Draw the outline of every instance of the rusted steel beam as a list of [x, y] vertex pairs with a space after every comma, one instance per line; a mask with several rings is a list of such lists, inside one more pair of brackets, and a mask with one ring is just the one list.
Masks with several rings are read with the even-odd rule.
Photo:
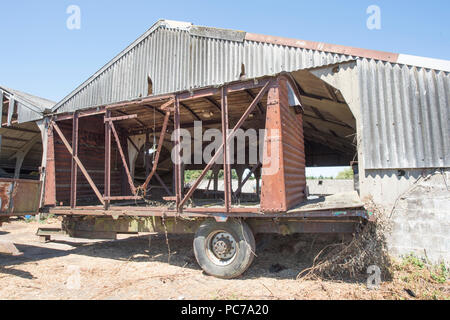
[[262, 165], [260, 162], [259, 164], [258, 164], [252, 168], [251, 172], [247, 175], [238, 188], [238, 189], [234, 195], [236, 196], [234, 197], [240, 197], [238, 196], [242, 193], [242, 189], [251, 177]]
[[108, 122], [122, 121], [125, 120], [135, 119], [139, 116], [136, 114], [132, 114], [134, 115], [126, 115], [118, 117], [105, 118], [104, 121], [105, 123]]
[[202, 120], [190, 107], [185, 104], [181, 102], [180, 101], [180, 106], [181, 106], [190, 112], [194, 117], [195, 118], [199, 121], [203, 121]]
[[[89, 110], [82, 111], [78, 112], [78, 118], [91, 117], [91, 116], [102, 115], [106, 113], [106, 111], [105, 107], [99, 107], [101, 108], [96, 108]], [[54, 115], [52, 120], [57, 121], [72, 120], [74, 115], [74, 114], [63, 114], [58, 115]]]
[[69, 143], [65, 137], [63, 133], [59, 127], [56, 123], [57, 122], [53, 122], [52, 125], [60, 137], [63, 143], [67, 149], [70, 154], [76, 162], [91, 187], [99, 200], [102, 204], [106, 204], [105, 203], [101, 194], [91, 178], [89, 174], [84, 166], [78, 157], [79, 156], [74, 156], [74, 152]]
[[182, 212], [182, 207], [181, 200], [183, 196], [183, 190], [181, 172], [181, 167], [182, 163], [180, 152], [181, 154], [181, 147], [180, 124], [180, 101], [178, 96], [175, 101], [174, 127], [175, 133], [176, 133], [175, 146], [176, 155], [175, 164], [174, 169], [175, 167], [174, 175], [175, 173], [175, 186], [176, 206], [178, 212]]
[[142, 200], [142, 197], [138, 196], [114, 196], [112, 197], [104, 197], [104, 200], [107, 201], [115, 201], [132, 200]]
[[165, 112], [170, 111], [174, 111], [170, 109], [170, 106], [174, 104], [174, 99], [171, 100], [161, 106], [160, 109]]
[[47, 129], [47, 159], [45, 167], [45, 179], [43, 187], [44, 193], [44, 206], [52, 206], [56, 205], [56, 177], [55, 171], [56, 173], [55, 167], [54, 132], [53, 126], [49, 125]]
[[228, 87], [228, 93], [232, 93], [234, 92], [253, 89], [265, 87], [264, 86], [271, 81], [272, 81], [273, 77], [272, 78], [268, 78], [257, 80], [251, 80], [243, 82], [239, 82], [232, 84], [230, 84], [226, 87]]
[[[77, 200], [77, 184], [78, 166], [74, 158], [72, 158], [71, 175], [71, 191], [70, 202], [71, 208], [76, 208]], [[78, 156], [78, 138], [79, 122], [78, 115], [79, 114], [75, 113], [73, 118], [72, 137], [72, 145], [74, 156]]]
[[127, 138], [128, 141], [134, 148], [139, 154], [140, 150], [128, 135]]
[[[105, 166], [104, 189], [104, 198], [110, 198], [111, 194], [111, 123], [106, 121], [105, 126]], [[111, 118], [111, 111], [108, 109], [105, 115], [105, 118]], [[106, 211], [109, 207], [110, 203], [107, 199], [104, 203]]]
[[[241, 128], [241, 127], [248, 118], [249, 116], [254, 110], [257, 105], [261, 100], [268, 90], [272, 82], [268, 81], [259, 93], [238, 122], [228, 137], [226, 142], [230, 142], [235, 136], [237, 130]], [[222, 153], [224, 145], [222, 144], [221, 146], [208, 164], [203, 171], [197, 180], [196, 180], [191, 188], [181, 202], [179, 207], [182, 207], [191, 197], [207, 173], [211, 168], [217, 160]]]
[[232, 192], [231, 187], [231, 172], [229, 151], [228, 140], [229, 120], [228, 117], [228, 98], [227, 91], [226, 87], [222, 87], [221, 92], [221, 115], [222, 123], [223, 149], [223, 153], [224, 185], [224, 190], [225, 206], [226, 212], [229, 212], [232, 205], [231, 196]]
[[[248, 89], [244, 90], [251, 99], [255, 99], [255, 94], [253, 94], [253, 92]], [[261, 103], [258, 103], [258, 109], [260, 114], [263, 115], [265, 114], [264, 109]]]
[[155, 111], [164, 116], [165, 116], [165, 112], [158, 108], [154, 106], [147, 104], [143, 105], [144, 108], [151, 109], [153, 111]]
[[159, 102], [175, 98], [173, 94], [163, 94], [165, 95], [153, 96], [139, 99], [130, 101], [125, 101], [121, 102], [111, 105], [107, 106], [106, 109], [111, 110], [112, 110], [125, 107], [136, 106], [141, 106], [150, 103]]
[[159, 161], [160, 155], [164, 141], [170, 116], [170, 112], [168, 110], [165, 115], [164, 121], [159, 140], [158, 146], [155, 157], [152, 170], [147, 178], [145, 182], [142, 186], [143, 191], [144, 189], [144, 194], [145, 194], [147, 187], [156, 171]]
[[221, 105], [216, 102], [213, 98], [209, 97], [207, 97], [203, 98], [215, 107], [220, 111], [221, 111]]
[[121, 145], [119, 137], [115, 128], [114, 124], [111, 119], [109, 123], [113, 134], [117, 145], [119, 150], [119, 153], [121, 157], [122, 161], [128, 180], [129, 185], [133, 195], [136, 195], [136, 188], [135, 188], [133, 180], [130, 173], [126, 159]]
[[[368, 212], [363, 209], [342, 209], [301, 212], [288, 213], [281, 215], [278, 213], [271, 213], [261, 214], [258, 208], [232, 208], [228, 215], [222, 208], [186, 208], [183, 215], [187, 217], [196, 218], [208, 218], [213, 217], [224, 218], [247, 218], [270, 219], [277, 219], [281, 222], [293, 219], [321, 222], [326, 222], [345, 223], [353, 221], [367, 221], [369, 218]], [[175, 210], [167, 207], [136, 207], [112, 206], [107, 212], [98, 207], [91, 207], [79, 207], [75, 210], [68, 207], [61, 207], [50, 209], [50, 213], [58, 215], [95, 216], [102, 216], [104, 217], [110, 216], [157, 217], [178, 217], [179, 213]]]
[[173, 193], [169, 190], [167, 186], [157, 172], [155, 172], [155, 177], [158, 181], [160, 184], [164, 189], [169, 196], [173, 196]]
[[[138, 119], [132, 119], [142, 127], [145, 128], [147, 125], [143, 122]], [[114, 111], [125, 116], [126, 116], [130, 115], [128, 114], [127, 113], [120, 110], [116, 110]]]
[[209, 97], [216, 95], [220, 93], [220, 89], [214, 88], [204, 88], [206, 89], [201, 89], [197, 90], [194, 92], [183, 93], [178, 95], [178, 100], [179, 98], [180, 102]]

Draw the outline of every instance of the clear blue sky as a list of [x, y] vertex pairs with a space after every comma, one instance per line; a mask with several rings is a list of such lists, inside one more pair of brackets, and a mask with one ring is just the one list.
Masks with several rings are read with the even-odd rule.
[[[450, 0], [413, 1], [399, 0], [336, 0], [306, 1], [301, 0], [251, 1], [247, 0], [203, 1], [190, 0], [176, 1], [129, 0], [125, 1], [85, 0], [62, 0], [48, 1], [16, 0], [2, 2], [0, 9], [0, 27], [2, 40], [0, 44], [0, 84], [53, 100], [59, 101], [94, 73], [161, 18], [191, 22], [195, 24], [240, 30], [257, 33], [339, 44], [358, 47], [444, 59], [450, 59]], [[367, 17], [366, 10], [370, 5], [378, 5], [381, 10], [381, 30], [370, 31], [366, 26]], [[81, 30], [67, 30], [66, 23], [69, 16], [66, 12], [69, 5], [78, 5], [81, 10]], [[320, 170], [319, 174], [334, 175], [337, 169]], [[310, 172], [315, 175], [317, 169]]]
[[[0, 27], [2, 40], [0, 44], [0, 84], [54, 100], [59, 101], [143, 33], [160, 18], [187, 21], [195, 24], [242, 30], [251, 32], [310, 40], [445, 59], [450, 59], [450, 0], [413, 1], [353, 0], [304, 1], [300, 0], [254, 1], [245, 0], [207, 1], [158, 1], [146, 0], [109, 1], [103, 0], [16, 1], [2, 1]], [[371, 31], [366, 28], [367, 6], [377, 4], [381, 9], [382, 29]], [[81, 7], [81, 30], [70, 30], [66, 29], [67, 7], [73, 4]]]

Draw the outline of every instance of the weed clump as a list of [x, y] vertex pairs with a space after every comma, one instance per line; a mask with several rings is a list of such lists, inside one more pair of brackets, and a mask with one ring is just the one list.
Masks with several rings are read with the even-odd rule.
[[302, 271], [298, 277], [299, 279], [316, 278], [340, 279], [347, 278], [358, 278], [364, 275], [367, 279], [367, 271], [370, 266], [375, 266], [381, 269], [383, 280], [390, 280], [392, 277], [391, 269], [392, 263], [388, 253], [386, 241], [386, 236], [390, 230], [390, 224], [386, 212], [378, 207], [371, 201], [366, 204], [366, 208], [374, 219], [366, 224], [361, 224], [358, 231], [350, 242], [341, 242], [332, 244], [325, 247], [315, 258], [312, 267]]

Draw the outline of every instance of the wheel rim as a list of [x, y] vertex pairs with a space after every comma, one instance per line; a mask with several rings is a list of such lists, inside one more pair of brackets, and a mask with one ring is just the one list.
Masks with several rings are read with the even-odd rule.
[[225, 266], [229, 265], [233, 262], [237, 255], [239, 249], [236, 241], [232, 234], [228, 232], [224, 231], [217, 231], [210, 234], [207, 239], [206, 244], [206, 251], [208, 256], [211, 261], [217, 265], [221, 266]]

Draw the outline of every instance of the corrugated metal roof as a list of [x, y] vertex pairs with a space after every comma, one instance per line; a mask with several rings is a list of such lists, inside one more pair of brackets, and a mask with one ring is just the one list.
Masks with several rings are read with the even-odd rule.
[[43, 115], [46, 110], [49, 111], [55, 106], [56, 102], [55, 102], [39, 97], [26, 93], [13, 89], [7, 88], [3, 86], [0, 86], [0, 94], [6, 101], [6, 99], [15, 101], [16, 105], [17, 105], [18, 123], [23, 123], [38, 120], [43, 118]]
[[219, 85], [229, 82], [239, 80], [243, 64], [248, 78], [253, 78], [276, 74], [283, 71], [291, 71], [334, 63], [354, 59], [349, 55], [343, 55], [315, 50], [291, 47], [283, 45], [246, 40], [246, 32], [201, 27], [186, 23], [161, 20], [131, 45], [55, 106], [53, 111], [70, 112], [89, 107], [93, 107], [136, 98], [148, 95], [147, 77], [151, 78], [153, 85], [153, 94], [162, 94], [214, 85]]
[[318, 67], [357, 59], [359, 79], [366, 169], [395, 168], [449, 167], [449, 82], [450, 61], [423, 58], [307, 41], [259, 35], [236, 31], [195, 26], [189, 23], [161, 20], [142, 36], [54, 107], [54, 111], [62, 113], [148, 96], [147, 78], [151, 77], [154, 95], [174, 92], [227, 83], [239, 79], [244, 65], [246, 77], [251, 78]]

